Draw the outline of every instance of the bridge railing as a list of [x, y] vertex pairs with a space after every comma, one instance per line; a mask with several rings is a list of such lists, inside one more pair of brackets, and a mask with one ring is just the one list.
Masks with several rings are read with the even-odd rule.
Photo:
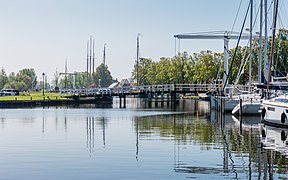
[[[222, 89], [223, 85], [221, 84], [161, 84], [159, 85], [151, 85], [133, 86], [117, 87], [110, 89], [106, 88], [92, 88], [72, 89], [63, 89], [62, 88], [61, 93], [66, 94], [74, 94], [91, 95], [100, 94], [104, 92], [104, 90], [102, 89], [108, 89], [107, 92], [114, 94], [124, 94], [122, 93], [129, 94], [136, 93], [163, 92], [169, 92], [174, 91], [186, 93], [187, 92], [207, 92], [213, 90], [218, 91]], [[239, 86], [239, 89], [246, 90], [246, 86]]]
[[197, 92], [198, 91], [205, 91], [205, 92], [214, 88], [215, 86], [211, 84], [175, 84], [175, 91], [181, 91], [186, 92], [191, 91], [189, 92], [193, 91]]

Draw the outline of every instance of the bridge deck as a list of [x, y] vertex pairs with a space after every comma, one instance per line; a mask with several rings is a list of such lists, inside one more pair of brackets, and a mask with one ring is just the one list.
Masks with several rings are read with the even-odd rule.
[[[101, 96], [105, 94], [108, 94], [112, 96], [134, 95], [143, 95], [151, 93], [155, 93], [159, 94], [163, 93], [165, 94], [170, 93], [179, 93], [181, 94], [192, 93], [196, 94], [201, 93], [206, 93], [210, 91], [216, 91], [221, 89], [223, 85], [207, 84], [165, 84], [163, 85], [152, 85], [136, 86], [122, 87], [118, 87], [110, 89], [106, 88], [97, 88], [75, 89], [65, 89], [61, 90], [61, 93], [66, 94], [76, 95], [80, 97], [94, 97]], [[242, 89], [244, 89], [245, 88], [243, 85]]]

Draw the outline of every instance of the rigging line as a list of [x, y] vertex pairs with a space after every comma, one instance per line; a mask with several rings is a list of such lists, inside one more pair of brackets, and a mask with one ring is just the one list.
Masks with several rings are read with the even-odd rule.
[[[283, 0], [281, 5], [279, 5], [279, 10], [278, 8], [279, 13], [278, 11], [279, 25], [279, 29], [281, 27], [285, 27], [285, 25], [283, 24], [287, 24], [287, 19], [285, 17], [287, 16], [282, 16], [280, 15], [285, 15], [285, 13], [283, 13], [283, 5], [284, 7], [283, 2], [284, 4]], [[284, 20], [286, 22], [283, 23]]]
[[[271, 3], [270, 4], [270, 5], [268, 9], [267, 10], [267, 15], [269, 11], [270, 12], [273, 2]], [[266, 20], [270, 22], [267, 22], [271, 25], [269, 26], [272, 26], [272, 24], [269, 18]], [[264, 25], [265, 20], [263, 17], [262, 25], [263, 23]]]
[[231, 72], [233, 63], [234, 63], [237, 52], [239, 46], [240, 40], [242, 35], [246, 20], [247, 20], [248, 12], [249, 12], [249, 8], [251, 5], [251, 1], [250, 1], [245, 15], [244, 22], [243, 22], [239, 37], [237, 43], [235, 50], [234, 55], [232, 59], [232, 61], [230, 65], [227, 77], [224, 84], [224, 88], [226, 87], [229, 77], [229, 76]]
[[[287, 13], [284, 13], [286, 9], [285, 9], [283, 13], [283, 7], [284, 7], [287, 5], [283, 4], [287, 1], [284, 2], [283, 0], [282, 3], [280, 7], [280, 14], [282, 15], [284, 16], [282, 16], [284, 20], [284, 24], [288, 25], [286, 24], [288, 24], [287, 18], [288, 17], [284, 15]], [[280, 15], [279, 17], [281, 17]], [[288, 7], [286, 7], [286, 8], [287, 8]], [[284, 27], [284, 26], [283, 25], [283, 27]]]
[[[239, 70], [236, 77], [235, 84], [234, 83], [235, 87], [237, 85], [242, 74], [242, 71], [246, 70], [245, 69], [245, 67], [250, 57], [250, 54], [248, 54], [248, 55], [245, 60], [246, 53], [247, 55], [248, 48], [245, 48], [243, 60], [242, 58], [240, 68]], [[255, 43], [257, 42], [253, 41], [252, 47], [255, 48], [257, 44]], [[247, 45], [249, 42], [248, 40]], [[245, 46], [248, 47], [248, 46], [249, 45]]]
[[255, 15], [255, 16], [254, 22], [252, 28], [253, 30], [256, 25], [257, 19], [258, 14], [259, 15], [260, 10], [260, 6], [259, 6], [257, 11]]
[[234, 20], [233, 27], [232, 25], [231, 34], [233, 32], [235, 25], [237, 19], [239, 14], [240, 8], [242, 4], [242, 0], [241, 0], [237, 11], [236, 16]]
[[[274, 4], [273, 0], [271, 0], [270, 6], [269, 7], [267, 11], [268, 14], [268, 12], [273, 13], [272, 10], [273, 9], [272, 6], [274, 7], [273, 4]], [[273, 22], [271, 22], [271, 19], [268, 18], [269, 23], [268, 21], [269, 25], [270, 23], [270, 30], [272, 30]], [[274, 20], [272, 20], [272, 21], [273, 21]]]

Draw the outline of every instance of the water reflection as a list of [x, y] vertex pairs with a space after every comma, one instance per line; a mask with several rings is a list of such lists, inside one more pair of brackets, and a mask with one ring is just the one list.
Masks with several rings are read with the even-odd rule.
[[[40, 167], [45, 167], [50, 163], [56, 167], [49, 167], [56, 177], [70, 176], [67, 169], [77, 169], [77, 176], [84, 177], [89, 174], [90, 179], [117, 179], [120, 173], [123, 179], [145, 179], [148, 172], [153, 180], [159, 177], [168, 177], [164, 179], [198, 178], [203, 179], [213, 177], [217, 179], [229, 178], [242, 179], [262, 179], [287, 178], [287, 139], [288, 133], [286, 129], [273, 128], [262, 124], [260, 118], [244, 117], [241, 121], [229, 114], [221, 114], [210, 111], [207, 102], [190, 100], [184, 102], [180, 101], [178, 105], [179, 111], [170, 111], [169, 107], [161, 109], [161, 107], [150, 109], [145, 107], [145, 103], [139, 108], [131, 109], [132, 105], [127, 104], [127, 109], [107, 108], [102, 109], [94, 108], [73, 108], [14, 110], [1, 110], [1, 117], [2, 129], [0, 129], [0, 143], [6, 148], [0, 148], [0, 153], [4, 156], [0, 157], [0, 174], [11, 179], [17, 179], [13, 174], [6, 173], [15, 168], [22, 172], [36, 172], [42, 175], [47, 174], [47, 169], [36, 169]], [[34, 164], [28, 167], [22, 164]], [[138, 106], [140, 102], [133, 102]], [[28, 121], [31, 126], [26, 126]], [[21, 170], [24, 166], [26, 169], [22, 171]], [[71, 175], [70, 179], [76, 178]]]
[[94, 152], [94, 141], [95, 139], [94, 134], [95, 136], [94, 129], [95, 129], [94, 124], [94, 117], [88, 117], [86, 118], [86, 122], [87, 138], [86, 145], [89, 150], [90, 154], [93, 152]]
[[[103, 148], [105, 148], [106, 144], [106, 133], [105, 135], [106, 130], [107, 118], [103, 117], [86, 117], [86, 146], [90, 153], [90, 155], [94, 152], [95, 144], [95, 130], [100, 129], [101, 132], [102, 130], [102, 140]], [[98, 127], [97, 128], [97, 123], [100, 126]]]

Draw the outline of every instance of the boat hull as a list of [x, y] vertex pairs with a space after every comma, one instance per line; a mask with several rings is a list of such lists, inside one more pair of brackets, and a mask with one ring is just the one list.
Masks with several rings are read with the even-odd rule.
[[[260, 115], [260, 111], [261, 103], [259, 102], [243, 102], [242, 105], [242, 110], [241, 115], [244, 116], [249, 115], [249, 116], [253, 115], [251, 116], [256, 116]], [[240, 104], [238, 103], [234, 108], [232, 111], [232, 114], [235, 115], [239, 115], [240, 109]]]
[[288, 122], [287, 118], [288, 114], [288, 105], [287, 103], [283, 103], [267, 101], [265, 102], [263, 102], [262, 115], [262, 116], [264, 119], [264, 123], [266, 124], [275, 126], [280, 127], [288, 127]]

